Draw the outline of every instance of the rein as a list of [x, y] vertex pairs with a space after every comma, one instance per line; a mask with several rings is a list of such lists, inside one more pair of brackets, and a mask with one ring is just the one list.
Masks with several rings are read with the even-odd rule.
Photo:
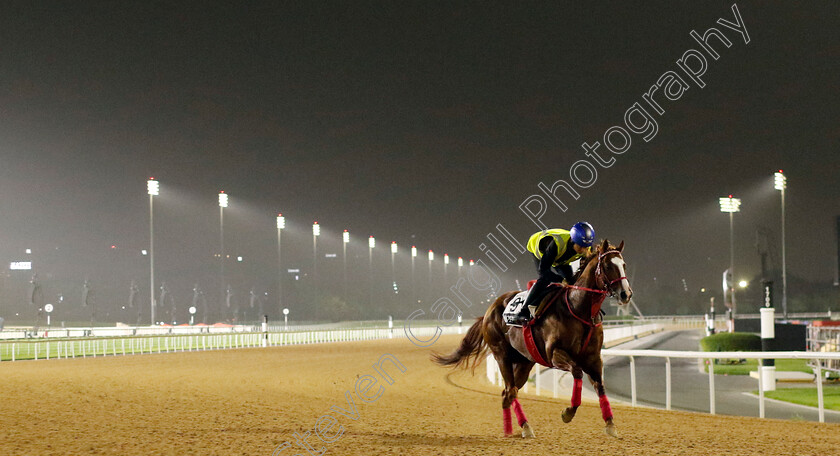
[[[599, 253], [595, 272], [596, 286], [599, 280], [603, 284], [603, 289], [596, 289], [571, 285], [562, 285], [566, 289], [557, 295], [535, 315], [533, 319], [523, 326], [523, 336], [527, 350], [536, 362], [547, 367], [554, 368], [551, 364], [546, 361], [539, 351], [533, 336], [532, 327], [539, 320], [542, 313], [553, 305], [557, 298], [562, 294], [568, 310], [573, 317], [583, 323], [587, 328], [587, 335], [582, 344], [580, 352], [585, 352], [595, 328], [602, 326], [602, 321], [595, 323], [600, 312], [602, 304], [608, 295], [614, 296], [614, 292], [610, 288], [611, 284], [627, 278], [623, 276], [606, 283], [606, 277], [602, 278], [601, 262], [605, 256], [614, 253], [622, 256], [618, 250], [611, 250], [603, 253]], [[568, 297], [570, 289], [574, 289], [601, 295], [592, 302], [591, 308], [590, 321], [584, 319], [575, 314]]]
[[[585, 351], [591, 338], [594, 328], [602, 326], [603, 321], [596, 322], [601, 311], [601, 307], [607, 296], [613, 296], [616, 294], [610, 289], [611, 285], [627, 278], [623, 276], [606, 283], [606, 277], [601, 268], [602, 260], [608, 255], [614, 253], [621, 257], [619, 250], [611, 250], [603, 253], [599, 253], [595, 273], [596, 285], [599, 280], [603, 285], [603, 289], [595, 289], [571, 285], [563, 285], [567, 290], [563, 293], [563, 297], [569, 312], [573, 317], [581, 322], [588, 327], [587, 335], [582, 344], [581, 352]], [[593, 300], [590, 310], [590, 320], [588, 321], [582, 318], [575, 313], [571, 305], [569, 298], [569, 289], [574, 289], [597, 294], [601, 296]]]

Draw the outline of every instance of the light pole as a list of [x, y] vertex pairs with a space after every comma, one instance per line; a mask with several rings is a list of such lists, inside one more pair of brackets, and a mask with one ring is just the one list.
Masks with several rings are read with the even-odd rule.
[[391, 255], [392, 277], [392, 285], [393, 297], [391, 301], [392, 309], [396, 308], [396, 305], [398, 289], [396, 282], [395, 267], [394, 259], [395, 255], [398, 251], [398, 246], [396, 241], [392, 241], [391, 246]]
[[149, 210], [150, 232], [150, 306], [151, 325], [155, 325], [155, 297], [154, 255], [153, 202], [154, 196], [159, 195], [159, 182], [152, 177], [151, 176], [147, 182], [147, 192], [149, 196]]
[[372, 251], [375, 246], [375, 238], [371, 235], [369, 238], [368, 247], [369, 245], [369, 301], [372, 305], [373, 295], [373, 281], [372, 258]]
[[342, 236], [343, 254], [343, 285], [344, 297], [345, 303], [347, 300], [347, 257], [346, 255], [347, 245], [350, 239], [349, 230], [345, 229]]
[[448, 253], [445, 253], [444, 256], [444, 281], [448, 280], [447, 279], [447, 267], [449, 263], [450, 262]]
[[313, 284], [317, 279], [317, 238], [320, 234], [320, 227], [317, 221], [315, 221], [312, 226], [313, 240]]
[[434, 258], [434, 254], [432, 250], [430, 249], [428, 253], [428, 263], [429, 269], [428, 280], [429, 290], [431, 290], [432, 276], [432, 262]]
[[782, 308], [784, 317], [787, 317], [786, 271], [785, 224], [785, 200], [786, 178], [781, 169], [774, 175], [774, 187], [781, 192], [781, 226], [782, 248]]
[[282, 276], [283, 278], [281, 255], [281, 233], [284, 228], [285, 230], [285, 217], [279, 212], [276, 218], [277, 235], [278, 269], [278, 289], [277, 293], [278, 297], [278, 310], [282, 309]]
[[396, 242], [397, 241], [392, 241], [391, 246], [391, 255], [392, 277], [392, 281], [395, 285], [396, 281], [395, 278], [395, 274], [394, 257], [398, 250], [398, 246]]
[[417, 302], [416, 295], [415, 269], [415, 260], [417, 256], [417, 250], [416, 246], [411, 246], [411, 254], [412, 276], [412, 299], [415, 304]]
[[736, 313], [736, 305], [734, 279], [734, 229], [733, 214], [740, 211], [741, 200], [737, 198], [733, 198], [730, 194], [727, 198], [719, 198], [720, 210], [725, 213], [729, 213], [730, 225], [730, 262], [729, 275], [727, 283], [730, 293], [732, 312], [731, 318], [733, 321]]
[[220, 268], [221, 290], [221, 294], [220, 309], [224, 318], [225, 295], [226, 295], [225, 285], [224, 262], [225, 264], [224, 235], [223, 215], [224, 211], [224, 208], [228, 207], [228, 195], [223, 191], [221, 191], [218, 196], [219, 211], [220, 217]]

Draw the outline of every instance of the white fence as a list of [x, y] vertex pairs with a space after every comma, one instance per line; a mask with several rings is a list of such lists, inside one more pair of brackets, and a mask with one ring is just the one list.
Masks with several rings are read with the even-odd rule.
[[[814, 367], [816, 376], [819, 422], [825, 422], [825, 414], [823, 388], [822, 380], [823, 374], [822, 361], [837, 362], [840, 358], [840, 353], [788, 352], [710, 352], [688, 351], [602, 349], [601, 356], [626, 356], [630, 359], [631, 404], [634, 408], [637, 404], [635, 357], [651, 357], [664, 358], [666, 389], [666, 410], [671, 410], [672, 387], [671, 374], [671, 358], [714, 360], [715, 359], [805, 359], [816, 361]], [[715, 384], [714, 363], [709, 361], [708, 366], [710, 414], [715, 414]], [[492, 356], [488, 356], [486, 363], [488, 377], [490, 381], [501, 386], [503, 383], [496, 363]], [[765, 405], [763, 375], [758, 375], [759, 407], [759, 417], [765, 418]], [[552, 380], [553, 388], [553, 395], [556, 399], [559, 395], [560, 371], [552, 368], [553, 374]], [[536, 394], [540, 395], [542, 385], [542, 375], [535, 375]], [[528, 393], [528, 382], [522, 390]], [[541, 367], [537, 365], [536, 373]]]
[[[292, 345], [397, 338], [406, 337], [404, 329], [399, 327], [394, 329], [384, 328], [340, 329], [298, 332], [238, 332], [191, 334], [172, 334], [132, 337], [79, 337], [63, 340], [53, 340], [49, 338], [6, 341], [0, 342], [0, 361], [40, 360], [45, 359], [108, 356], [139, 354], [166, 353], [170, 352]], [[412, 336], [424, 340], [431, 339], [438, 330], [437, 326], [411, 327]], [[441, 334], [459, 334], [466, 331], [467, 327], [454, 326], [440, 327]]]
[[[836, 352], [840, 351], [840, 327], [834, 326], [819, 326], [809, 325], [807, 336], [807, 351], [823, 353], [826, 352]], [[821, 366], [824, 368], [836, 372], [840, 372], [840, 360], [831, 360]]]
[[[666, 375], [666, 409], [671, 410], [671, 358], [703, 359], [708, 360], [723, 359], [791, 359], [828, 360], [840, 360], [840, 353], [784, 352], [705, 352], [649, 350], [638, 350], [604, 349], [601, 354], [605, 356], [627, 356], [630, 360], [631, 384], [631, 404], [636, 407], [636, 386], [635, 357], [651, 357], [664, 358]], [[819, 362], [815, 367], [817, 389], [819, 422], [825, 422], [825, 415], [822, 379], [822, 369]], [[708, 362], [710, 413], [715, 414], [714, 362]], [[764, 419], [765, 413], [763, 375], [758, 375], [759, 407], [759, 416]]]

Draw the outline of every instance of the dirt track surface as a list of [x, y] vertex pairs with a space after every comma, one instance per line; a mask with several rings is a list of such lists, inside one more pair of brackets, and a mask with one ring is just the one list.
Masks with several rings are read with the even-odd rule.
[[[621, 439], [606, 437], [597, 404], [586, 400], [572, 423], [563, 424], [559, 414], [569, 401], [521, 394], [521, 403], [536, 433], [537, 439], [503, 438], [502, 433], [499, 389], [485, 382], [481, 365], [474, 376], [437, 367], [428, 360], [430, 348], [417, 348], [405, 339], [382, 341], [188, 353], [5, 363], [0, 364], [3, 398], [0, 413], [0, 455], [74, 455], [97, 454], [144, 455], [308, 455], [323, 449], [331, 455], [500, 455], [542, 454], [679, 455], [834, 455], [840, 445], [840, 425], [728, 417], [613, 406]], [[390, 385], [373, 366], [385, 354], [392, 354], [406, 369], [405, 373], [386, 360], [382, 370], [394, 380]], [[378, 381], [361, 394], [379, 398], [367, 404], [357, 395], [356, 384], [372, 378]], [[449, 352], [460, 338], [456, 336], [442, 338], [432, 349]], [[310, 451], [296, 445], [294, 435], [309, 432]], [[316, 422], [327, 413], [336, 419], [325, 418], [319, 423], [327, 444], [315, 435]], [[291, 447], [274, 452], [286, 440]], [[330, 409], [334, 406], [350, 417]]]

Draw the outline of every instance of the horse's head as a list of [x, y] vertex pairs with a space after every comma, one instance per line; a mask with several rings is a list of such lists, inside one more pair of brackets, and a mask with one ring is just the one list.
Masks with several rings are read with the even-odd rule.
[[595, 265], [595, 278], [597, 287], [608, 291], [610, 295], [616, 297], [621, 305], [626, 305], [629, 303], [633, 293], [626, 275], [626, 265], [621, 253], [625, 244], [622, 240], [618, 247], [609, 244], [608, 240], [605, 239], [597, 248], [593, 256], [598, 256]]

